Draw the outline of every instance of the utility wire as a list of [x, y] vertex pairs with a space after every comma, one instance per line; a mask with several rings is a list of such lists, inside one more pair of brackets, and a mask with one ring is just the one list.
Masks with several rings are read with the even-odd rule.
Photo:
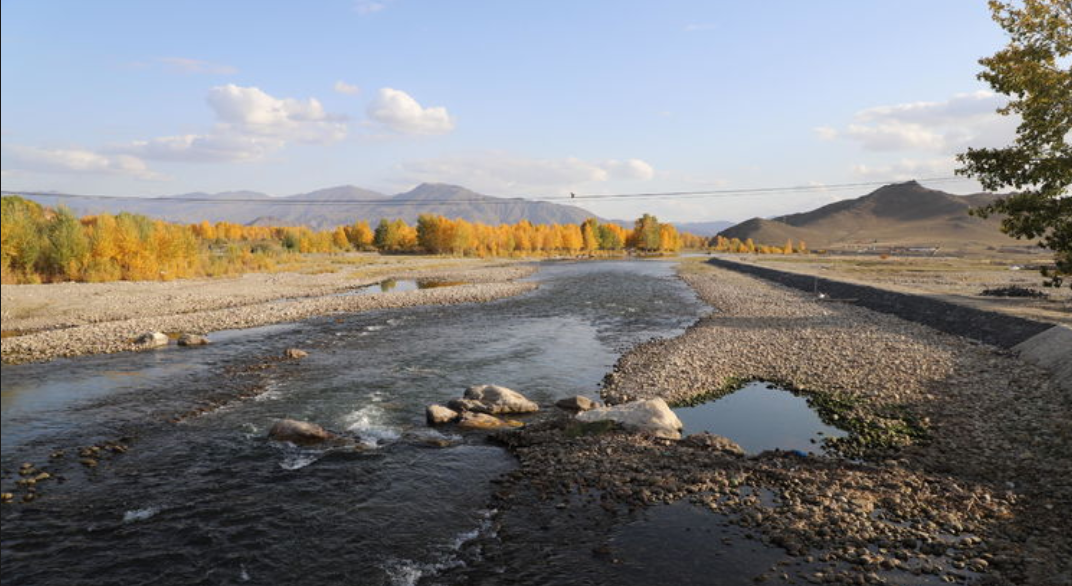
[[[144, 202], [203, 203], [214, 204], [253, 203], [273, 206], [288, 205], [341, 207], [382, 206], [421, 206], [431, 204], [481, 204], [504, 205], [535, 203], [629, 200], [730, 198], [837, 191], [885, 185], [896, 182], [892, 180], [821, 185], [806, 185], [752, 188], [606, 194], [577, 194], [569, 196], [554, 196], [528, 199], [519, 197], [505, 198], [494, 197], [445, 199], [394, 199], [346, 200], [306, 199], [282, 197], [246, 198], [166, 196], [154, 197], [56, 193], [50, 192], [0, 190], [0, 194], [63, 199], [140, 201]], [[959, 177], [938, 177], [918, 180], [929, 183], [945, 183], [966, 180]]]

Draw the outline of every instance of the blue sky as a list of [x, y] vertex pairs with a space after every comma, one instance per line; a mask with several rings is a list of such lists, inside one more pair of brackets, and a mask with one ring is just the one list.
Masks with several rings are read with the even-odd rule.
[[[953, 155], [968, 145], [1002, 144], [1011, 138], [1015, 122], [992, 114], [1002, 100], [975, 79], [978, 58], [992, 53], [1005, 42], [983, 1], [953, 0], [702, 2], [444, 2], [405, 0], [335, 2], [5, 2], [2, 6], [2, 188], [121, 195], [148, 195], [248, 189], [281, 196], [346, 183], [395, 194], [424, 181], [457, 183], [491, 195], [541, 197], [577, 193], [616, 193], [828, 184], [951, 176]], [[869, 191], [858, 189], [719, 199], [612, 201], [588, 206], [601, 216], [628, 217], [649, 210], [668, 220], [740, 219], [796, 211]], [[965, 194], [978, 186], [962, 180], [935, 186]]]

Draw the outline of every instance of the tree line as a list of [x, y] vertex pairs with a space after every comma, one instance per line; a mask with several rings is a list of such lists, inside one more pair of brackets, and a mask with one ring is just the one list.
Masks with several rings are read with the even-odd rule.
[[805, 241], [799, 240], [795, 245], [792, 239], [787, 239], [783, 246], [756, 244], [751, 237], [742, 241], [736, 237], [728, 239], [721, 235], [717, 235], [710, 240], [709, 247], [712, 251], [722, 252], [768, 254], [784, 254], [807, 253], [808, 251]]
[[565, 256], [619, 254], [628, 249], [648, 253], [671, 253], [686, 248], [704, 248], [706, 239], [683, 233], [647, 214], [636, 220], [632, 229], [590, 218], [579, 224], [533, 224], [525, 220], [512, 224], [491, 225], [429, 214], [421, 215], [413, 227], [400, 219], [381, 219], [374, 228], [365, 220], [327, 230], [315, 230], [305, 227], [248, 226], [229, 222], [178, 224], [129, 213], [89, 215], [80, 218], [64, 207], [50, 208], [17, 196], [2, 197], [2, 221], [0, 225], [0, 269], [3, 283], [69, 281], [160, 280], [270, 270], [290, 254], [368, 251], [490, 257], [499, 256]]

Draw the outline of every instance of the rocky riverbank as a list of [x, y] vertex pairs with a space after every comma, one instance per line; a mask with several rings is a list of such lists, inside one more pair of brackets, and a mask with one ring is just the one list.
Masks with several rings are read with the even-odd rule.
[[[137, 336], [150, 331], [199, 334], [301, 320], [323, 315], [415, 306], [485, 302], [526, 292], [536, 287], [534, 283], [515, 281], [536, 271], [532, 265], [473, 266], [469, 263], [458, 267], [405, 269], [405, 264], [390, 272], [378, 271], [367, 276], [317, 275], [248, 275], [240, 278], [212, 281], [164, 283], [117, 283], [14, 286], [35, 289], [5, 291], [6, 296], [23, 295], [17, 302], [23, 305], [35, 303], [48, 307], [62, 300], [69, 304], [72, 296], [92, 296], [92, 310], [46, 317], [14, 318], [16, 299], [4, 300], [4, 330], [21, 330], [31, 323], [43, 329], [4, 338], [0, 344], [0, 354], [5, 363], [44, 361], [60, 357], [147, 349], [135, 343]], [[363, 295], [339, 295], [348, 291], [387, 279], [409, 279], [458, 283], [462, 284], [404, 292]], [[181, 290], [181, 295], [168, 294], [166, 290]]]
[[1066, 584], [1072, 581], [1072, 542], [1066, 529], [1072, 525], [1071, 402], [1042, 371], [1001, 350], [848, 304], [828, 302], [751, 277], [699, 264], [685, 264], [682, 276], [715, 311], [678, 338], [648, 342], [625, 355], [605, 382], [603, 397], [609, 403], [657, 397], [680, 403], [718, 396], [751, 379], [775, 381], [811, 399], [822, 417], [852, 433], [828, 446], [836, 457], [807, 457], [779, 451], [747, 457], [698, 444], [582, 427], [564, 415], [501, 436], [520, 461], [520, 469], [504, 481], [495, 498], [502, 539], [482, 554], [505, 566], [506, 573], [532, 571], [511, 567], [510, 535], [535, 528], [592, 548], [592, 557], [614, 564], [614, 544], [591, 528], [611, 526], [631, 510], [684, 499], [711, 510], [785, 557], [775, 565], [754, 569], [754, 580], [787, 583], [959, 583]]

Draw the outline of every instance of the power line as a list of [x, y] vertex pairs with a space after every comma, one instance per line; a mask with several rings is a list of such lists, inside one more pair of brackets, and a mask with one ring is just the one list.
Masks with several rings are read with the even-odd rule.
[[[168, 196], [156, 197], [125, 196], [94, 194], [76, 194], [30, 191], [18, 191], [0, 190], [3, 195], [17, 195], [39, 197], [109, 201], [123, 201], [224, 204], [239, 203], [252, 203], [276, 206], [281, 205], [344, 207], [393, 206], [419, 206], [431, 204], [480, 204], [503, 205], [538, 203], [625, 200], [730, 198], [838, 191], [886, 185], [897, 182], [893, 181], [872, 181], [866, 182], [730, 189], [604, 194], [578, 194], [570, 196], [555, 196], [527, 199], [519, 197], [505, 198], [494, 197], [445, 199], [395, 199], [345, 200], [304, 199], [280, 197], [248, 198]], [[918, 180], [929, 183], [945, 183], [966, 180], [959, 177], [938, 177]]]

